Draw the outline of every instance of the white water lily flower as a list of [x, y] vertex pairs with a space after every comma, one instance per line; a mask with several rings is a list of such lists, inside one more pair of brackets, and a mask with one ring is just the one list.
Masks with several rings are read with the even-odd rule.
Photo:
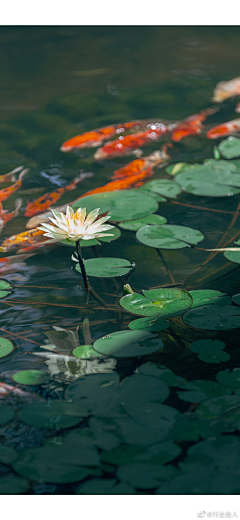
[[86, 219], [86, 208], [79, 208], [74, 214], [74, 211], [69, 205], [66, 210], [66, 215], [53, 209], [51, 210], [55, 218], [49, 217], [54, 225], [44, 223], [37, 228], [45, 232], [44, 236], [48, 236], [51, 240], [44, 242], [55, 242], [65, 240], [76, 242], [83, 239], [86, 240], [94, 239], [99, 237], [108, 236], [113, 236], [113, 234], [105, 233], [104, 232], [110, 229], [114, 228], [114, 226], [108, 225], [102, 225], [111, 217], [109, 216], [100, 218], [96, 222], [100, 209], [100, 207], [90, 212]]

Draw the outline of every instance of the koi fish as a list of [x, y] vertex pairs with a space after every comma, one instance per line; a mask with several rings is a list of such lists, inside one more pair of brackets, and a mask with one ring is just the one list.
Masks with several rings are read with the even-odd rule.
[[[36, 215], [30, 218], [27, 223], [26, 226], [27, 229], [31, 229], [37, 227], [41, 224], [45, 222], [49, 222], [49, 217], [52, 217], [52, 211], [50, 210], [48, 211], [38, 215]], [[71, 206], [74, 203], [72, 202], [68, 202], [68, 203], [58, 207], [54, 207], [53, 209], [60, 212], [65, 212], [67, 207], [67, 206]]]
[[151, 154], [147, 157], [138, 158], [119, 169], [114, 171], [113, 179], [117, 179], [138, 174], [145, 170], [149, 167], [153, 168], [155, 166], [165, 161], [170, 158], [166, 152], [168, 147], [164, 146], [162, 151], [156, 151]]
[[145, 131], [131, 134], [124, 136], [119, 136], [117, 139], [105, 144], [102, 148], [100, 148], [96, 151], [94, 155], [94, 159], [98, 160], [124, 156], [129, 155], [135, 150], [154, 141], [158, 141], [161, 136], [168, 131], [168, 127], [162, 123], [150, 123]]
[[8, 173], [0, 176], [0, 183], [9, 182], [9, 181], [14, 182], [16, 181], [16, 178], [15, 173], [17, 173], [23, 169], [23, 166], [18, 166], [20, 167], [16, 167], [15, 169]]
[[236, 95], [240, 95], [240, 77], [238, 77], [226, 82], [222, 81], [217, 84], [215, 89], [214, 89], [212, 101], [215, 102], [220, 103], [227, 99]]
[[2, 204], [0, 201], [0, 232], [1, 232], [6, 223], [18, 215], [20, 209], [22, 205], [22, 200], [21, 198], [17, 198], [15, 202], [15, 210], [9, 212], [5, 210], [3, 210]]
[[229, 121], [227, 122], [212, 128], [207, 132], [207, 138], [211, 139], [215, 139], [238, 132], [240, 129], [240, 119], [234, 119], [236, 120]]
[[139, 128], [145, 124], [146, 126], [146, 122], [136, 121], [122, 124], [117, 124], [101, 128], [84, 133], [76, 136], [64, 142], [60, 148], [60, 151], [69, 152], [75, 149], [80, 149], [90, 147], [96, 147], [102, 144], [103, 141], [112, 137], [117, 134], [122, 133], [126, 130], [133, 128]]
[[235, 112], [240, 113], [240, 101], [236, 106], [235, 108]]
[[14, 386], [1, 382], [0, 383], [0, 399], [5, 399], [3, 398], [7, 397], [13, 393], [14, 394], [21, 396], [21, 397], [32, 398], [34, 397], [40, 400], [44, 401], [44, 399], [40, 396], [36, 394], [28, 392], [26, 392]]
[[13, 249], [23, 246], [26, 247], [31, 246], [40, 245], [40, 243], [45, 242], [44, 233], [43, 231], [37, 228], [31, 229], [33, 230], [23, 232], [16, 235], [13, 235], [8, 238], [1, 244], [0, 251], [2, 252], [6, 252]]
[[108, 192], [118, 190], [123, 190], [128, 188], [139, 181], [147, 177], [148, 177], [152, 176], [154, 172], [153, 171], [151, 167], [148, 168], [148, 169], [138, 174], [136, 174], [126, 178], [124, 178], [121, 180], [116, 180], [112, 181], [101, 187], [89, 191], [77, 199], [75, 200], [78, 200], [86, 196], [90, 195], [104, 192]]
[[175, 142], [179, 142], [183, 138], [189, 135], [194, 135], [200, 133], [203, 127], [202, 123], [208, 115], [215, 113], [218, 110], [214, 108], [210, 108], [202, 111], [198, 114], [193, 115], [186, 118], [177, 125], [172, 134], [172, 140]]
[[22, 180], [24, 176], [29, 170], [30, 169], [26, 169], [22, 170], [17, 181], [11, 186], [7, 188], [0, 190], [0, 202], [1, 202], [7, 199], [16, 191], [20, 188], [22, 184]]
[[[53, 205], [67, 192], [76, 188], [79, 182], [86, 178], [86, 173], [77, 177], [72, 181], [70, 185], [63, 187], [59, 188], [55, 191], [50, 193], [49, 192], [39, 198], [33, 202], [28, 203], [25, 211], [24, 216], [29, 217], [41, 213], [46, 210]], [[89, 171], [88, 177], [93, 175], [93, 173]]]

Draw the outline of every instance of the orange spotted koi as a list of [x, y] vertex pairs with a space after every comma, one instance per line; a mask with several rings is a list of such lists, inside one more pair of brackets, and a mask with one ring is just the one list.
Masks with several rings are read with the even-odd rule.
[[240, 119], [237, 119], [230, 121], [217, 126], [210, 129], [207, 133], [207, 138], [211, 139], [215, 139], [235, 133], [239, 131], [240, 129]]
[[47, 193], [36, 200], [32, 202], [28, 203], [25, 211], [24, 216], [29, 217], [39, 214], [45, 211], [50, 207], [56, 203], [66, 192], [73, 190], [77, 187], [78, 183], [80, 182], [88, 176], [94, 175], [90, 172], [88, 173], [84, 173], [74, 179], [68, 186], [62, 187], [51, 193]]
[[0, 190], [0, 202], [1, 202], [7, 199], [15, 192], [20, 188], [22, 184], [22, 180], [24, 176], [29, 170], [30, 169], [26, 169], [22, 170], [17, 181], [11, 186], [7, 188]]
[[123, 167], [119, 169], [114, 171], [113, 179], [117, 179], [122, 178], [138, 174], [145, 170], [149, 167], [153, 168], [153, 167], [165, 162], [165, 161], [171, 157], [166, 153], [167, 149], [167, 145], [160, 151], [156, 151], [151, 154], [147, 157], [138, 158], [127, 164]]
[[46, 239], [43, 235], [45, 235], [43, 231], [37, 228], [34, 228], [29, 231], [27, 231], [20, 233], [19, 234], [10, 236], [10, 237], [3, 241], [0, 248], [0, 252], [5, 252], [18, 248], [22, 246], [26, 247], [30, 247], [38, 245], [43, 242], [44, 243]]
[[13, 170], [6, 174], [0, 176], [0, 183], [1, 183], [10, 182], [8, 181], [15, 182], [16, 180], [16, 176], [14, 175], [23, 169], [23, 166], [18, 166], [20, 167], [17, 167]]
[[75, 149], [80, 149], [90, 147], [96, 147], [101, 145], [103, 141], [112, 137], [117, 134], [123, 133], [125, 131], [134, 128], [138, 129], [147, 124], [148, 123], [140, 121], [132, 122], [108, 126], [94, 130], [78, 135], [64, 142], [60, 148], [60, 151], [65, 152], [69, 152]]
[[202, 123], [208, 115], [215, 113], [218, 110], [215, 108], [210, 108], [202, 111], [198, 114], [193, 115], [186, 118], [177, 125], [172, 134], [172, 140], [175, 142], [179, 142], [183, 138], [189, 135], [193, 135], [201, 133], [203, 127]]
[[226, 82], [223, 81], [218, 83], [214, 91], [212, 101], [215, 102], [220, 103], [224, 101], [224, 100], [237, 95], [240, 95], [240, 77], [238, 77]]
[[124, 136], [120, 136], [115, 140], [109, 142], [95, 152], [94, 157], [95, 160], [108, 159], [114, 157], [119, 157], [129, 155], [135, 150], [140, 148], [145, 145], [149, 144], [154, 141], [158, 141], [160, 137], [168, 131], [168, 127], [162, 123], [150, 123], [145, 131], [131, 134]]

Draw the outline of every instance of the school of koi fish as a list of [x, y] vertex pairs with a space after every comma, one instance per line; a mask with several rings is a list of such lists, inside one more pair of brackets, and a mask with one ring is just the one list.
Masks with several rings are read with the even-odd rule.
[[[53, 205], [67, 192], [75, 189], [85, 178], [94, 175], [90, 173], [84, 173], [77, 177], [67, 186], [57, 189], [51, 193], [47, 193], [36, 200], [28, 203], [25, 209], [24, 216], [31, 217], [26, 224], [27, 231], [9, 237], [1, 243], [0, 252], [7, 252], [18, 248], [18, 253], [25, 253], [33, 250], [43, 245], [46, 240], [43, 236], [44, 232], [37, 227], [40, 223], [47, 222], [51, 214], [50, 207], [63, 212], [67, 206], [87, 195], [118, 190], [123, 190], [140, 186], [150, 177], [154, 174], [153, 168], [165, 166], [170, 157], [166, 151], [173, 146], [171, 142], [162, 146], [161, 150], [155, 151], [146, 157], [142, 157], [142, 147], [159, 141], [163, 135], [169, 136], [169, 141], [178, 142], [190, 135], [195, 135], [204, 132], [203, 122], [210, 115], [220, 110], [215, 106], [176, 122], [168, 123], [158, 120], [143, 120], [113, 125], [93, 130], [71, 138], [62, 144], [60, 151], [67, 152], [87, 148], [98, 148], [92, 157], [97, 161], [127, 156], [133, 154], [136, 158], [121, 168], [113, 172], [112, 181], [100, 187], [86, 192], [77, 199], [59, 207]], [[14, 193], [21, 188], [23, 177], [30, 171], [20, 166], [6, 174], [0, 176], [0, 183], [14, 182], [8, 187], [0, 190], [0, 232], [9, 221], [18, 215], [22, 207], [21, 197], [15, 200], [15, 210], [9, 211], [3, 209], [2, 202], [6, 200]], [[240, 95], [240, 76], [229, 81], [218, 83], [214, 91], [212, 101], [216, 103], [221, 103], [227, 99]], [[206, 133], [207, 139], [216, 139], [237, 133], [240, 129], [240, 117], [209, 129]], [[0, 260], [0, 267], [1, 273], [12, 261], [12, 257], [5, 257]], [[22, 260], [32, 255], [18, 255], [13, 258]], [[235, 108], [236, 113], [240, 113], [240, 101]], [[20, 174], [16, 181], [16, 173]]]

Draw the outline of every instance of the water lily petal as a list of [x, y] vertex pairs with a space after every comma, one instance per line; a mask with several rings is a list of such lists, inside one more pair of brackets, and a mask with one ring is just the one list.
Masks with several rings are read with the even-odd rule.
[[91, 225], [96, 219], [99, 213], [100, 209], [101, 208], [96, 208], [96, 209], [90, 212], [85, 222], [86, 224]]

